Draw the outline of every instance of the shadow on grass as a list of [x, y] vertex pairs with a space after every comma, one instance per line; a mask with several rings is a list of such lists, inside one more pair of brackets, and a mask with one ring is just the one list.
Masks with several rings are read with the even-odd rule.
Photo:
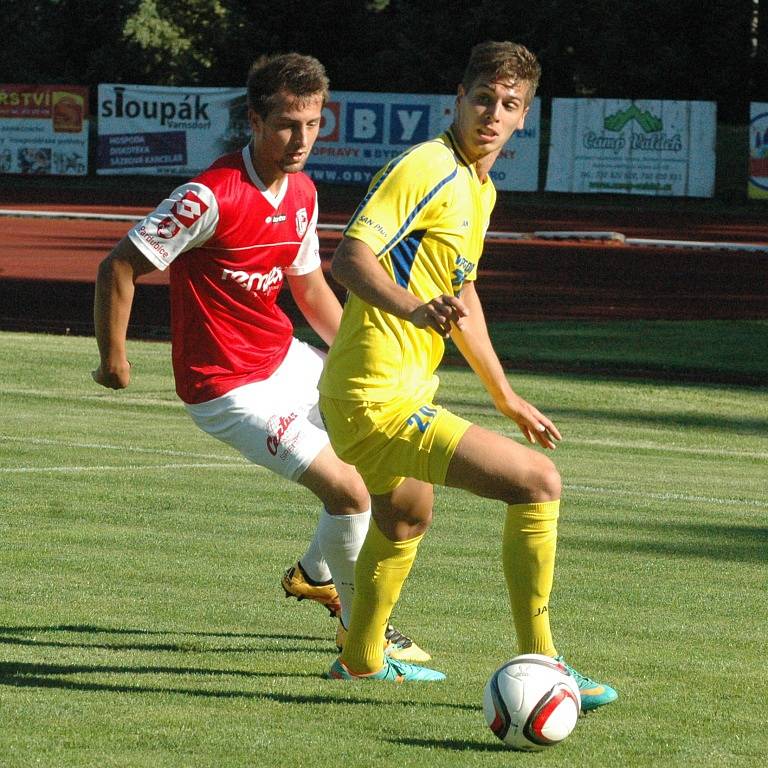
[[[381, 699], [348, 697], [349, 691], [357, 692], [358, 688], [340, 684], [314, 672], [301, 673], [293, 672], [235, 670], [190, 667], [158, 666], [134, 666], [32, 663], [34, 662], [0, 662], [0, 686], [19, 688], [57, 689], [85, 692], [128, 694], [173, 694], [197, 698], [263, 700], [292, 704], [341, 704], [382, 706]], [[167, 675], [190, 676], [221, 679], [227, 677], [258, 679], [274, 679], [280, 677], [323, 680], [344, 696], [277, 693], [273, 691], [251, 691], [214, 688], [165, 686], [156, 684], [141, 684], [134, 682], [127, 684], [72, 680], [67, 676], [84, 674], [107, 675], [138, 675]], [[474, 711], [477, 706], [455, 703], [434, 702], [429, 706]], [[387, 707], [397, 704], [410, 707], [414, 702], [409, 699], [387, 701]]]
[[[133, 650], [143, 651], [187, 653], [213, 652], [218, 653], [290, 653], [307, 652], [307, 648], [303, 646], [288, 646], [286, 642], [306, 641], [331, 643], [331, 638], [308, 635], [186, 631], [182, 632], [125, 628], [112, 628], [87, 625], [73, 625], [61, 624], [47, 627], [42, 626], [0, 627], [0, 644], [69, 648], [83, 648], [120, 651]], [[55, 640], [46, 640], [15, 636], [51, 632], [94, 634], [105, 634], [121, 636], [133, 635], [137, 637], [136, 642], [95, 642]], [[214, 646], [201, 641], [205, 638], [216, 638], [242, 640], [282, 641], [279, 646], [265, 644], [233, 645]], [[184, 638], [177, 642], [142, 642], [140, 638], [178, 635]]]
[[321, 677], [315, 673], [250, 672], [160, 667], [106, 667], [82, 665], [60, 665], [6, 662], [0, 664], [0, 686], [24, 688], [58, 689], [85, 692], [102, 692], [122, 694], [174, 694], [197, 698], [263, 700], [269, 700], [281, 703], [306, 704], [333, 704], [344, 703], [381, 705], [379, 701], [357, 699], [349, 702], [330, 696], [283, 694], [272, 692], [229, 690], [220, 688], [176, 687], [171, 685], [106, 683], [95, 681], [86, 682], [67, 679], [66, 674], [109, 674], [148, 675], [159, 674], [231, 676], [245, 676], [262, 678], [289, 677], [314, 678]]
[[[655, 523], [623, 520], [619, 527], [620, 538], [595, 539], [581, 535], [568, 533], [563, 538], [564, 547], [577, 542], [586, 549], [596, 551], [659, 555], [731, 561], [745, 563], [750, 562], [761, 563], [768, 562], [768, 528], [751, 526], [690, 523]], [[579, 524], [591, 527], [609, 529], [612, 535], [617, 532], [615, 520], [579, 518]]]
[[430, 749], [444, 749], [462, 752], [470, 751], [477, 752], [489, 752], [493, 753], [502, 752], [510, 752], [509, 748], [500, 743], [496, 744], [478, 741], [450, 739], [444, 740], [430, 739], [400, 738], [398, 739], [387, 739], [391, 743], [401, 745], [422, 747]]
[[[556, 422], [565, 419], [582, 422], [605, 422], [625, 424], [635, 427], [662, 427], [668, 429], [679, 427], [693, 429], [707, 429], [742, 435], [746, 434], [764, 436], [768, 431], [768, 418], [763, 418], [748, 416], [741, 417], [698, 413], [662, 413], [651, 410], [626, 410], [612, 409], [597, 405], [594, 409], [588, 408], [579, 408], [559, 407], [554, 403], [543, 410]], [[499, 416], [491, 403], [478, 405], [477, 400], [457, 398], [448, 395], [443, 398], [437, 397], [445, 406], [460, 412], [464, 410], [476, 414], [487, 414], [494, 417]]]

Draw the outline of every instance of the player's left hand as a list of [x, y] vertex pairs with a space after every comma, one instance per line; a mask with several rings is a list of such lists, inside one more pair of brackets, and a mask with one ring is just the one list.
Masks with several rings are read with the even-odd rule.
[[552, 421], [531, 404], [514, 394], [514, 400], [498, 405], [499, 409], [503, 413], [516, 422], [526, 440], [532, 444], [537, 444], [549, 450], [553, 450], [562, 437], [559, 431]]
[[428, 302], [417, 307], [408, 318], [417, 328], [430, 328], [445, 338], [449, 337], [454, 324], [460, 327], [462, 318], [467, 317], [469, 312], [465, 304], [458, 298], [447, 293], [432, 299]]

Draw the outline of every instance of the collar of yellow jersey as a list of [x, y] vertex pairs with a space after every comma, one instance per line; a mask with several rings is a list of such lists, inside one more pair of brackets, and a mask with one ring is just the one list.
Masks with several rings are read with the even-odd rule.
[[455, 153], [463, 163], [465, 165], [471, 168], [473, 165], [462, 151], [456, 137], [456, 135], [452, 125], [445, 131], [445, 135], [451, 147]]

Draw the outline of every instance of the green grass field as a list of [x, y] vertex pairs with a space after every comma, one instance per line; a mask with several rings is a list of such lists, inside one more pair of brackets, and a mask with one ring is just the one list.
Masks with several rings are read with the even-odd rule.
[[[520, 349], [536, 340], [534, 359], [583, 368], [585, 360], [613, 359], [617, 369], [611, 377], [585, 373], [510, 373], [516, 389], [555, 419], [565, 438], [555, 455], [565, 486], [552, 620], [559, 649], [580, 670], [612, 683], [621, 694], [618, 703], [581, 719], [568, 741], [538, 756], [509, 752], [486, 729], [481, 709], [482, 689], [492, 669], [516, 653], [499, 557], [502, 511], [499, 505], [446, 489], [437, 492], [435, 519], [398, 606], [394, 622], [434, 655], [434, 665], [448, 674], [446, 683], [420, 686], [348, 685], [323, 679], [334, 654], [334, 625], [320, 607], [284, 599], [278, 583], [281, 572], [301, 554], [314, 526], [317, 505], [309, 493], [247, 464], [230, 450], [195, 429], [173, 394], [167, 343], [131, 342], [134, 383], [126, 392], [107, 392], [89, 380], [97, 353], [93, 339], [0, 333], [0, 766], [7, 768], [89, 766], [338, 768], [342, 766], [759, 766], [765, 759], [768, 542], [768, 397], [760, 387], [621, 377], [618, 370], [712, 371], [723, 381], [745, 374], [766, 376], [765, 324], [645, 324], [641, 326], [538, 325], [495, 328], [500, 349]], [[495, 413], [472, 373], [456, 367], [442, 371], [442, 402], [476, 422], [515, 435]]]

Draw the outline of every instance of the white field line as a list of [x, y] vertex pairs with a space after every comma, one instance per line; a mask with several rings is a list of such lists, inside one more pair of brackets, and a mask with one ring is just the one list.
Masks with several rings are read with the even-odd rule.
[[[230, 457], [225, 455], [217, 454], [194, 453], [194, 452], [155, 448], [146, 448], [122, 444], [79, 442], [43, 438], [19, 437], [4, 435], [0, 435], [0, 442], [5, 441], [19, 443], [26, 445], [51, 445], [71, 448], [101, 450], [113, 450], [123, 452], [129, 452], [162, 456], [171, 456], [192, 459], [199, 459], [219, 461], [227, 461]], [[232, 454], [231, 459], [232, 463], [250, 464], [245, 458]]]
[[[649, 441], [622, 441], [606, 439], [570, 438], [567, 444], [590, 446], [601, 448], [613, 448], [623, 450], [644, 450], [665, 453], [669, 453], [720, 458], [768, 460], [768, 451], [754, 451], [734, 449], [722, 449], [699, 447], [669, 446]], [[56, 445], [68, 448], [110, 450], [192, 458], [219, 460], [228, 458], [217, 454], [200, 454], [156, 448], [148, 448], [117, 444], [89, 443], [45, 438], [21, 437], [0, 434], [0, 444], [4, 441], [21, 443], [28, 445]], [[248, 462], [237, 455], [232, 456], [233, 461]]]
[[100, 473], [107, 472], [132, 472], [161, 471], [181, 469], [225, 469], [229, 470], [238, 469], [252, 471], [268, 471], [259, 465], [247, 463], [168, 463], [166, 464], [157, 464], [141, 465], [135, 464], [76, 466], [24, 467], [0, 467], [0, 474], [48, 474], [52, 473], [69, 474], [83, 474], [96, 472]]
[[603, 439], [575, 438], [567, 440], [569, 444], [583, 445], [633, 450], [643, 450], [704, 456], [711, 456], [725, 458], [768, 460], [768, 451], [753, 451], [745, 450], [663, 445], [649, 441], [642, 441], [628, 442]]
[[725, 506], [745, 506], [760, 509], [768, 509], [768, 501], [762, 501], [755, 499], [733, 498], [721, 498], [673, 492], [653, 492], [645, 490], [634, 490], [626, 488], [610, 488], [572, 484], [564, 484], [564, 490], [580, 493], [629, 497], [662, 501], [681, 501], [695, 503], [702, 503]]
[[[79, 465], [42, 467], [38, 466], [10, 467], [0, 467], [0, 474], [36, 474], [59, 473], [81, 474], [97, 472], [131, 472], [162, 471], [180, 469], [244, 469], [250, 471], [269, 471], [234, 454], [229, 461], [213, 461], [149, 464], [128, 464], [83, 466]], [[654, 492], [645, 490], [576, 484], [564, 484], [565, 490], [580, 493], [651, 499], [662, 501], [679, 501], [727, 506], [743, 506], [768, 510], [768, 503], [755, 499], [723, 498], [672, 492]], [[100, 450], [115, 450], [161, 456], [173, 456], [206, 459], [223, 459], [223, 456], [155, 448], [145, 448], [112, 444], [77, 442], [39, 438], [25, 438], [0, 435], [0, 441], [14, 442], [30, 445], [56, 445], [72, 448]], [[600, 441], [584, 441], [593, 444], [601, 444]], [[617, 444], [611, 441], [602, 441], [612, 446]]]
[[77, 394], [73, 391], [61, 390], [43, 390], [28, 388], [22, 388], [2, 387], [2, 393], [8, 395], [15, 395], [32, 396], [45, 399], [56, 399], [67, 398], [69, 402], [76, 401], [91, 403], [98, 403], [103, 402], [113, 404], [160, 406], [183, 411], [183, 405], [179, 399], [162, 399], [143, 396], [134, 396], [117, 393], [112, 394], [96, 391], [87, 395]]
[[[235, 464], [229, 463], [166, 463], [151, 465], [122, 464], [116, 465], [30, 467], [4, 468], [0, 467], [0, 474], [80, 474], [114, 472], [119, 473], [157, 471], [161, 472], [182, 469], [237, 469], [260, 472], [268, 472], [264, 467], [248, 463]], [[754, 499], [714, 497], [672, 492], [659, 493], [627, 488], [606, 487], [571, 484], [565, 484], [564, 489], [571, 492], [593, 494], [604, 496], [609, 495], [618, 497], [648, 499], [660, 501], [680, 501], [690, 503], [702, 503], [720, 506], [732, 506], [768, 509], [768, 503]]]

